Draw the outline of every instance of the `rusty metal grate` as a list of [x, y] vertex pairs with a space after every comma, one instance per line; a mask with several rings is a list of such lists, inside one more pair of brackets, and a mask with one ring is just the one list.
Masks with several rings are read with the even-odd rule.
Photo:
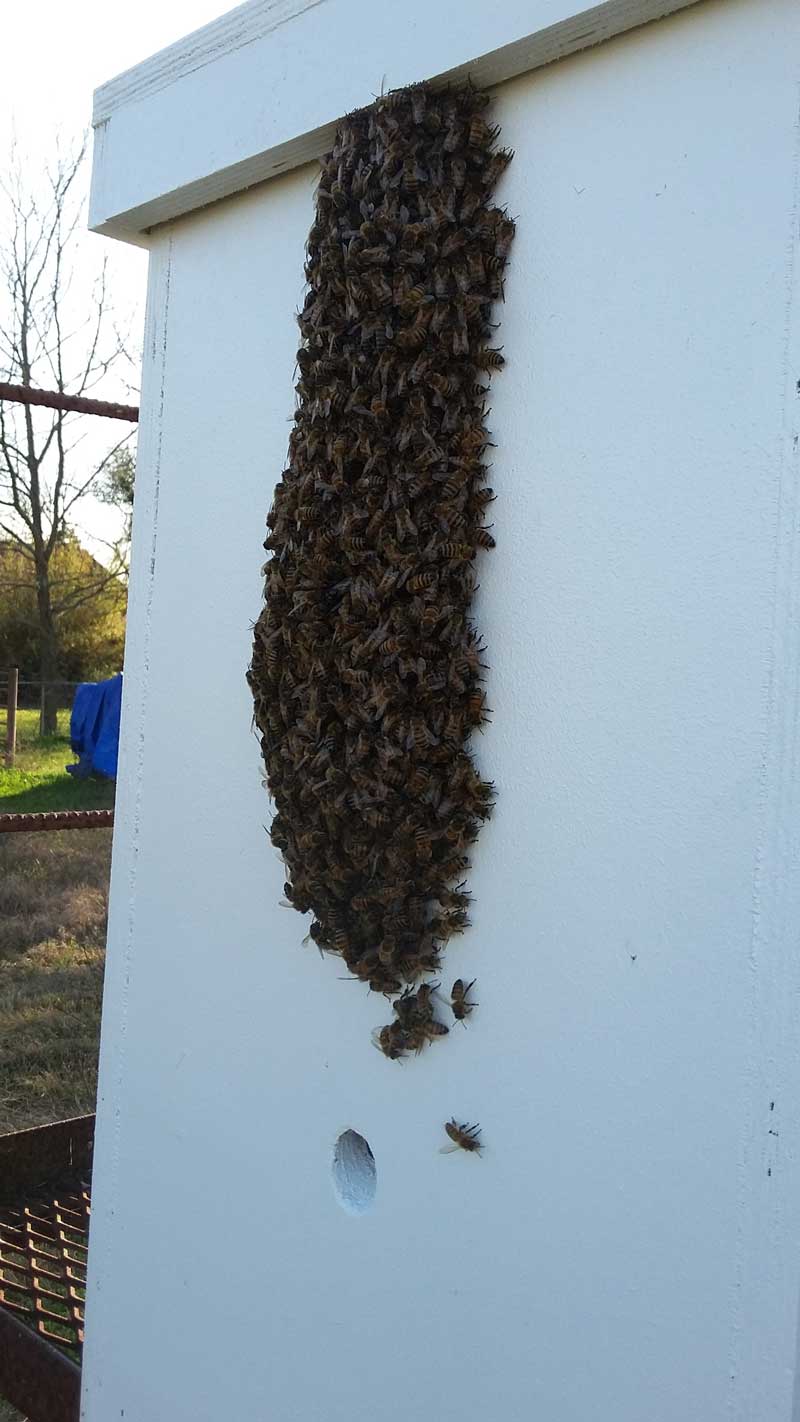
[[15, 1208], [0, 1206], [0, 1305], [16, 1314], [19, 1319], [78, 1362], [83, 1340], [84, 1307], [90, 1202], [89, 1180], [76, 1179], [59, 1189], [52, 1190]]
[[80, 1376], [94, 1127], [93, 1115], [0, 1136], [0, 1392], [32, 1422], [78, 1422]]

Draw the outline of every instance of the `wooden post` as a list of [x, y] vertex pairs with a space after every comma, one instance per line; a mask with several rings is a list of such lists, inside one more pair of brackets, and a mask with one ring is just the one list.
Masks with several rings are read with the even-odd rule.
[[18, 690], [18, 667], [9, 667], [7, 698], [7, 721], [6, 752], [5, 761], [8, 768], [13, 767], [15, 761], [16, 739], [16, 725]]

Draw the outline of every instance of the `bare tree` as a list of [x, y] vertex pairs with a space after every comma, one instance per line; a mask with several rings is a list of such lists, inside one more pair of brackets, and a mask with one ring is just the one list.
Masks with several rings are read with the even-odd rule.
[[[67, 158], [60, 157], [34, 188], [25, 179], [17, 156], [10, 176], [0, 187], [6, 210], [0, 231], [0, 378], [11, 383], [53, 389], [73, 395], [89, 395], [127, 355], [113, 323], [107, 294], [105, 262], [88, 292], [81, 284], [80, 241], [83, 225], [78, 178], [86, 152], [85, 145]], [[107, 566], [95, 564], [96, 573], [78, 585], [60, 582], [54, 571], [53, 554], [73, 526], [82, 500], [99, 490], [109, 463], [130, 437], [129, 429], [100, 455], [89, 457], [80, 447], [97, 418], [0, 402], [0, 535], [22, 554], [36, 594], [41, 679], [45, 685], [42, 703], [42, 733], [51, 734], [56, 730], [57, 696], [49, 685], [59, 676], [60, 624], [76, 607], [98, 594], [125, 569], [123, 549], [111, 549]]]

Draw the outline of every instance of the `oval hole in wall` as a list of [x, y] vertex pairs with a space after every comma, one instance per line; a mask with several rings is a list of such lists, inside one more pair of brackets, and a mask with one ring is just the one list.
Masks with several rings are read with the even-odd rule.
[[366, 1138], [349, 1128], [338, 1137], [334, 1149], [332, 1171], [335, 1194], [340, 1205], [348, 1214], [359, 1215], [367, 1211], [374, 1201], [377, 1183], [377, 1175], [374, 1157]]

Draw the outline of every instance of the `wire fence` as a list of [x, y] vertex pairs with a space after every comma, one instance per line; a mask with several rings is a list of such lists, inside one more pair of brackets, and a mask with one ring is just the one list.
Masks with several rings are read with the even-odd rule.
[[[59, 707], [66, 708], [71, 706], [75, 690], [81, 682], [64, 679], [42, 681], [40, 678], [29, 678], [20, 676], [17, 683], [18, 691], [18, 705], [22, 708], [31, 708], [40, 707], [43, 693], [45, 687], [53, 689], [54, 697]], [[0, 706], [5, 709], [7, 702], [9, 679], [7, 674], [0, 674]]]
[[[19, 677], [16, 690], [17, 735], [29, 740], [32, 734], [43, 735], [45, 702], [57, 712], [59, 722], [63, 723], [66, 714], [71, 711], [76, 689], [80, 682], [64, 679], [46, 681], [39, 678]], [[0, 740], [5, 741], [9, 722], [10, 690], [11, 682], [7, 673], [0, 676]], [[37, 713], [35, 719], [30, 713]]]
[[0, 765], [12, 766], [16, 751], [52, 736], [55, 723], [55, 734], [62, 738], [69, 735], [70, 718], [76, 691], [84, 682], [65, 678], [47, 680], [30, 676], [19, 676], [15, 685], [12, 672], [5, 668], [0, 674]]

